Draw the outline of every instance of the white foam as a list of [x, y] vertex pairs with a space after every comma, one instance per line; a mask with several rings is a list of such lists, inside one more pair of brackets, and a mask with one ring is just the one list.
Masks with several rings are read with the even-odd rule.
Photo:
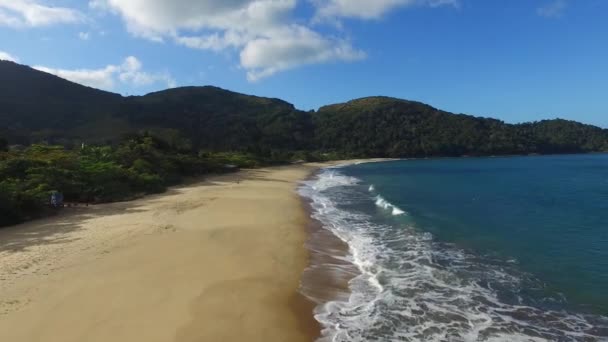
[[405, 214], [405, 212], [398, 208], [394, 206], [393, 205], [392, 215], [397, 216]]
[[370, 185], [370, 187], [368, 189], [369, 192], [371, 192], [375, 191], [375, 189], [374, 185]]
[[384, 199], [381, 195], [377, 195], [379, 196], [376, 196], [375, 204], [379, 207], [386, 210], [390, 210], [392, 215], [396, 216], [403, 215], [406, 213], [406, 212]]
[[[593, 334], [597, 325], [608, 330], [608, 318], [586, 316], [559, 311], [544, 311], [524, 304], [514, 305], [501, 302], [494, 287], [511, 288], [515, 294], [522, 281], [521, 277], [497, 266], [485, 266], [463, 251], [446, 245], [438, 246], [431, 234], [420, 232], [413, 227], [393, 227], [374, 223], [373, 217], [361, 212], [343, 210], [337, 205], [353, 198], [370, 201], [369, 193], [357, 185], [361, 180], [344, 175], [336, 169], [320, 172], [317, 178], [305, 183], [300, 189], [300, 193], [311, 200], [312, 216], [349, 246], [349, 260], [361, 273], [349, 282], [350, 296], [346, 299], [339, 299], [319, 305], [315, 310], [315, 317], [323, 327], [321, 341], [454, 341], [532, 341], [536, 342], [555, 341], [602, 340]], [[373, 199], [377, 206], [394, 214], [402, 214], [401, 210], [378, 195]], [[353, 192], [329, 190], [336, 186], [351, 187]]]
[[328, 169], [321, 173], [316, 181], [307, 183], [316, 191], [323, 191], [333, 187], [344, 186], [348, 186], [357, 184], [361, 181], [354, 177], [346, 176], [334, 170]]

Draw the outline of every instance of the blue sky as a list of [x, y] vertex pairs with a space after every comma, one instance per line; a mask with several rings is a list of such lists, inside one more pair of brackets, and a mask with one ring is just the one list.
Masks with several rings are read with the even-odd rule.
[[495, 117], [510, 123], [560, 117], [608, 127], [608, 0], [254, 0], [0, 0], [0, 59], [11, 59], [81, 83], [124, 94], [141, 94], [174, 86], [213, 85], [244, 93], [282, 98], [306, 110], [363, 96], [384, 95], [421, 101], [452, 112]]

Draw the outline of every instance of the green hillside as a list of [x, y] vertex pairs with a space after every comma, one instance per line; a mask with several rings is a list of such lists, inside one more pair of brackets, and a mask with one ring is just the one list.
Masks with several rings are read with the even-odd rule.
[[83, 86], [31, 68], [8, 61], [0, 61], [0, 136], [5, 136], [13, 143], [28, 143], [33, 141], [48, 140], [64, 141], [72, 136], [72, 132], [75, 128], [88, 125], [92, 122], [101, 121], [116, 111], [123, 98], [119, 95]]
[[194, 151], [240, 151], [278, 159], [285, 158], [295, 151], [311, 153], [329, 153], [333, 156], [372, 157], [403, 157], [595, 152], [608, 150], [608, 130], [571, 121], [553, 120], [513, 125], [498, 120], [446, 112], [421, 103], [386, 97], [371, 97], [323, 107], [317, 112], [302, 112], [283, 100], [245, 95], [214, 87], [188, 87], [165, 90], [142, 96], [125, 97], [79, 85], [31, 68], [10, 62], [0, 61], [0, 135], [13, 144], [45, 143], [78, 146], [83, 142], [101, 144], [116, 144], [135, 133], [150, 132], [177, 147]]
[[0, 136], [6, 137], [12, 144], [26, 144], [42, 142], [66, 145], [87, 143], [117, 143], [126, 135], [146, 130], [153, 132], [170, 140], [187, 144], [196, 149], [227, 150], [240, 150], [268, 154], [273, 150], [295, 150], [307, 148], [313, 131], [309, 114], [297, 110], [290, 104], [281, 100], [257, 97], [240, 94], [214, 87], [188, 87], [172, 89], [141, 96], [125, 97], [79, 85], [49, 74], [7, 61], [0, 61]]
[[315, 128], [314, 144], [318, 149], [336, 151], [352, 156], [405, 157], [526, 154], [535, 153], [578, 153], [600, 151], [608, 151], [608, 130], [571, 121], [557, 119], [514, 125], [505, 123], [499, 120], [446, 112], [421, 103], [385, 97], [370, 97], [324, 107], [312, 115]]
[[140, 97], [133, 97], [126, 99], [119, 115], [127, 120], [132, 127], [147, 128], [160, 134], [178, 134], [190, 140], [194, 149], [229, 150], [240, 150], [257, 153], [266, 154], [273, 150], [296, 150], [308, 148], [313, 130], [311, 124], [310, 116], [306, 113], [296, 110], [293, 105], [281, 100], [244, 95], [213, 87], [184, 87], [153, 93]]

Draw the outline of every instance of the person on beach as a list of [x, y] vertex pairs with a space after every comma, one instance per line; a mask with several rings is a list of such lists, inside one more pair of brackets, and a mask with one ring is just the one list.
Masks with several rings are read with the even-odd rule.
[[51, 195], [50, 204], [55, 208], [61, 207], [63, 204], [63, 194], [57, 191], [53, 191]]
[[57, 207], [57, 194], [56, 192], [52, 192], [51, 195], [50, 203], [52, 207]]

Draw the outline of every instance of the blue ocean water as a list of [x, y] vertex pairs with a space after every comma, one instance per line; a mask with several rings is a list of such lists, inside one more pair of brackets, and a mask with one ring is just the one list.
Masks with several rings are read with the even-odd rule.
[[324, 325], [324, 341], [608, 341], [608, 155], [592, 155], [411, 160], [353, 165], [324, 170], [300, 189], [301, 194], [311, 199], [312, 215], [349, 246], [350, 262], [358, 268], [360, 274], [349, 282], [349, 298], [324, 303], [317, 308], [316, 318]]

